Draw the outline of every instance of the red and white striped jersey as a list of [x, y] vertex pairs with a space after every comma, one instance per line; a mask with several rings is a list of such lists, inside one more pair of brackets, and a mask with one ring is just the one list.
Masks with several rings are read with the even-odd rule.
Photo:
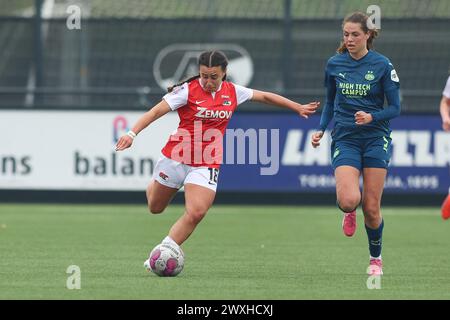
[[170, 137], [169, 140], [162, 150], [162, 153], [167, 157], [178, 162], [197, 167], [203, 166], [214, 168], [219, 168], [222, 162], [223, 148], [222, 142], [224, 134], [230, 119], [239, 104], [251, 99], [253, 96], [253, 90], [230, 82], [224, 81], [216, 92], [211, 93], [204, 90], [201, 85], [199, 80], [195, 80], [177, 87], [170, 93], [166, 94], [163, 98], [169, 105], [173, 111], [177, 110], [180, 120], [178, 128]]

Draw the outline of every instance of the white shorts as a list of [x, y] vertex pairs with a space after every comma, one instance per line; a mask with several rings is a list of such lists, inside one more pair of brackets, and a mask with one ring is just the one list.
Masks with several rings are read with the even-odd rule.
[[190, 183], [202, 186], [212, 190], [216, 193], [219, 170], [220, 169], [204, 167], [193, 167], [173, 160], [161, 155], [155, 167], [153, 175], [153, 179], [165, 186], [178, 189], [184, 185]]

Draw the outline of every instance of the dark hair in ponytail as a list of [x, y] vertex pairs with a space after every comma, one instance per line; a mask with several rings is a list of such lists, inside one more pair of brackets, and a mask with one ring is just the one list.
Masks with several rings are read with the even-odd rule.
[[[364, 13], [360, 12], [355, 12], [346, 16], [342, 24], [342, 29], [347, 22], [358, 23], [360, 24], [362, 29], [364, 33], [370, 32], [370, 35], [367, 41], [367, 49], [371, 50], [374, 46], [373, 43], [374, 39], [378, 36], [379, 32], [373, 25], [372, 21], [368, 18], [370, 17]], [[347, 49], [343, 41], [341, 41], [340, 45], [337, 49], [337, 53], [343, 53], [347, 51]]]
[[169, 93], [173, 91], [174, 88], [182, 85], [185, 83], [190, 82], [194, 80], [199, 78], [200, 76], [201, 75], [198, 75], [191, 77], [186, 80], [183, 81], [167, 88], [167, 90]]
[[[198, 66], [203, 65], [209, 67], [213, 67], [220, 66], [224, 73], [228, 64], [228, 60], [225, 54], [222, 51], [214, 50], [212, 51], [207, 51], [200, 54], [198, 61]], [[176, 84], [168, 88], [167, 89], [169, 93], [173, 91], [174, 88], [194, 80], [200, 78], [200, 75], [196, 75], [186, 80]], [[225, 74], [221, 81], [226, 81], [226, 74]]]

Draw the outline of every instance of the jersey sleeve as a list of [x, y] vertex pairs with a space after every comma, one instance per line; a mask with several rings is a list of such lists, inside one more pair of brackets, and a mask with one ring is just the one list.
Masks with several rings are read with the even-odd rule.
[[253, 95], [253, 90], [249, 88], [246, 88], [246, 87], [234, 84], [235, 89], [236, 93], [237, 105], [239, 105], [247, 101], [252, 99]]
[[386, 67], [382, 79], [382, 84], [385, 92], [388, 91], [395, 89], [399, 89], [400, 85], [399, 80], [399, 78], [393, 65], [391, 62], [387, 61]]
[[330, 73], [330, 65], [328, 62], [325, 71], [324, 85], [326, 88], [326, 102], [323, 108], [321, 115], [319, 127], [319, 131], [325, 131], [328, 126], [334, 115], [334, 102], [336, 94], [336, 84], [335, 79]]
[[185, 83], [182, 85], [174, 88], [173, 91], [163, 96], [163, 98], [169, 105], [172, 111], [174, 111], [183, 106], [187, 104], [188, 100], [188, 83]]
[[390, 90], [386, 91], [386, 96], [388, 104], [388, 106], [381, 110], [377, 112], [371, 113], [374, 121], [381, 121], [390, 120], [400, 115], [401, 110], [399, 90]]
[[324, 83], [324, 87], [328, 88], [334, 85], [335, 85], [334, 78], [330, 75], [330, 71], [331, 67], [330, 68], [330, 63], [328, 62], [325, 69]]
[[443, 92], [443, 96], [444, 96], [449, 99], [450, 99], [450, 75], [447, 80], [447, 82]]

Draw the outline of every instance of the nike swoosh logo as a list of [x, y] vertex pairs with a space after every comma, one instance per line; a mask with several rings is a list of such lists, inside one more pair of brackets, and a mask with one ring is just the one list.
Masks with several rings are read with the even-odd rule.
[[345, 80], [345, 74], [341, 73], [339, 73], [339, 76], [342, 76]]
[[202, 101], [197, 101], [194, 103], [199, 104], [200, 104], [206, 101], [207, 100], [200, 100]]

